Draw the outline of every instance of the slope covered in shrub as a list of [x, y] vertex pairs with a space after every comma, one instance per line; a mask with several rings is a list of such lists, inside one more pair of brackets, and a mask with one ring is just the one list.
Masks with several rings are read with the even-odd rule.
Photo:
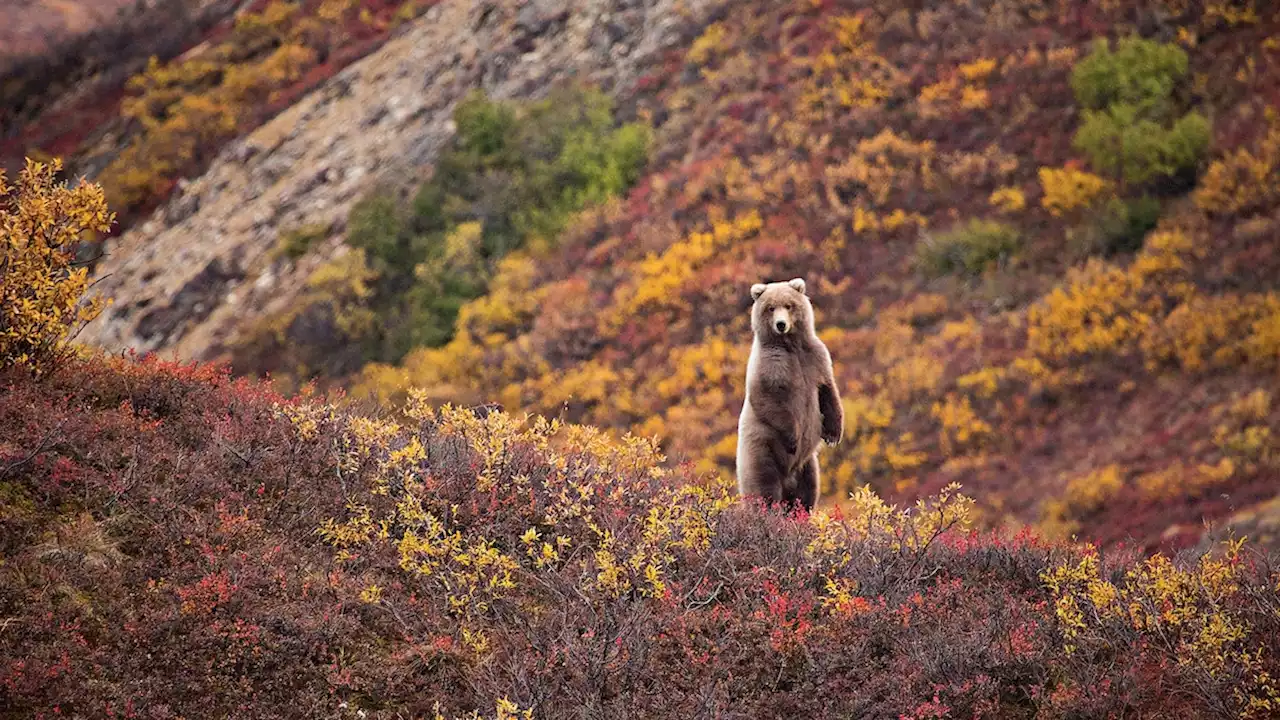
[[359, 394], [394, 402], [417, 386], [439, 401], [488, 402], [660, 438], [664, 452], [726, 476], [731, 472], [749, 338], [747, 287], [757, 280], [805, 276], [814, 295], [820, 330], [835, 359], [849, 428], [844, 444], [825, 451], [824, 494], [839, 503], [863, 483], [908, 503], [958, 480], [975, 495], [984, 525], [1033, 524], [1056, 536], [1084, 535], [1111, 544], [1131, 538], [1147, 548], [1192, 546], [1203, 538], [1204, 522], [1221, 523], [1275, 496], [1278, 338], [1276, 148], [1280, 129], [1270, 105], [1280, 84], [1280, 16], [1260, 4], [1178, 3], [1149, 0], [1083, 2], [900, 3], [875, 0], [805, 1], [735, 5], [679, 56], [648, 75], [634, 101], [656, 126], [647, 171], [626, 198], [586, 212], [549, 251], [513, 259], [490, 280], [488, 295], [461, 308], [450, 343], [411, 351], [401, 363], [369, 365], [356, 385]]
[[499, 717], [812, 717], [1266, 717], [1277, 708], [1277, 572], [1264, 559], [1234, 544], [1203, 558], [1150, 559], [967, 531], [969, 500], [949, 492], [906, 514], [862, 492], [847, 515], [787, 516], [738, 503], [713, 481], [664, 469], [651, 443], [489, 410], [431, 409], [415, 402], [396, 421], [349, 415], [309, 398], [283, 399], [256, 382], [233, 381], [216, 368], [88, 357], [38, 381], [12, 368], [0, 381], [0, 489], [0, 717], [452, 717], [475, 711]]
[[307, 279], [309, 292], [282, 312], [267, 317], [247, 331], [233, 354], [236, 370], [305, 378], [348, 376], [370, 361], [395, 362], [413, 347], [444, 345], [453, 335], [460, 307], [484, 295], [499, 268], [551, 247], [575, 213], [625, 192], [635, 181], [646, 158], [649, 133], [644, 123], [618, 123], [611, 98], [595, 89], [561, 85], [536, 102], [494, 101], [475, 91], [460, 101], [452, 112], [457, 131], [440, 154], [431, 177], [404, 201], [382, 187], [372, 191], [354, 205], [346, 222], [346, 241], [354, 251], [322, 265]]
[[[437, 407], [420, 391], [395, 415], [361, 416], [307, 393], [289, 399], [214, 366], [30, 350], [22, 343], [0, 349], [0, 574], [0, 717], [430, 717], [495, 711], [497, 718], [665, 717], [1093, 717], [1137, 713], [1145, 717], [1266, 717], [1280, 710], [1280, 570], [1235, 539], [1214, 552], [1176, 560], [1040, 542], [1027, 532], [1012, 536], [971, 531], [973, 501], [949, 488], [905, 511], [887, 505], [864, 485], [844, 513], [789, 513], [738, 500], [717, 476], [667, 467], [654, 441], [497, 409]], [[34, 163], [0, 211], [5, 265], [22, 265], [36, 288], [53, 287], [51, 307], [74, 306], [84, 278], [64, 267], [69, 239], [104, 220], [98, 187], [59, 187]], [[28, 298], [0, 318], [0, 330], [34, 328], [35, 347], [63, 350], [76, 320]]]

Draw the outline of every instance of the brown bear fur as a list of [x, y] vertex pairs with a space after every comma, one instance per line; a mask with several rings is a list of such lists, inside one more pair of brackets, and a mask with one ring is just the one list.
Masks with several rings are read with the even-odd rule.
[[802, 278], [783, 282], [752, 285], [752, 324], [754, 340], [747, 367], [746, 394], [739, 421], [737, 457], [737, 481], [740, 496], [759, 497], [770, 503], [798, 503], [810, 511], [817, 500], [819, 484], [818, 450], [822, 441], [837, 443], [843, 434], [843, 412], [829, 352], [815, 333], [813, 310]]

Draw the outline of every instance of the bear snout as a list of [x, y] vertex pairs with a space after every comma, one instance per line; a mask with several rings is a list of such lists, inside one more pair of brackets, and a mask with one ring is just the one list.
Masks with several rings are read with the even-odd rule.
[[789, 332], [792, 326], [791, 318], [786, 310], [782, 309], [777, 309], [773, 314], [773, 327], [778, 334], [785, 334]]

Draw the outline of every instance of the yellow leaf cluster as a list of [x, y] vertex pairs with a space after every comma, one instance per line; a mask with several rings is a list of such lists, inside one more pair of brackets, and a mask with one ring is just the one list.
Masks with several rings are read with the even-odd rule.
[[1039, 528], [1047, 537], [1066, 538], [1074, 534], [1079, 528], [1078, 521], [1101, 509], [1124, 488], [1123, 469], [1118, 465], [1112, 464], [1071, 479], [1067, 484], [1062, 497], [1045, 500], [1041, 507]]
[[944, 455], [949, 455], [979, 446], [991, 435], [993, 430], [991, 425], [977, 415], [968, 397], [948, 393], [944, 399], [934, 404], [930, 413], [940, 424], [940, 440]]
[[1138, 348], [1155, 329], [1168, 308], [1192, 294], [1194, 289], [1185, 281], [1186, 257], [1193, 251], [1190, 238], [1180, 231], [1153, 233], [1142, 252], [1127, 269], [1092, 260], [1083, 268], [1072, 271], [1066, 284], [1054, 289], [1028, 311], [1028, 346], [1034, 357], [1045, 360], [1056, 360], [1107, 353], [1123, 354]]
[[493, 716], [483, 715], [476, 711], [464, 716], [455, 716], [451, 718], [447, 718], [436, 703], [431, 720], [534, 720], [533, 709], [522, 710], [519, 705], [502, 696], [495, 702], [495, 712]]
[[1024, 194], [1020, 189], [1013, 187], [1001, 187], [990, 195], [988, 201], [991, 206], [1003, 214], [1011, 214], [1023, 210], [1026, 206], [1026, 199]]
[[835, 189], [843, 184], [853, 184], [865, 187], [873, 204], [880, 205], [885, 204], [896, 187], [902, 186], [907, 179], [917, 180], [929, 189], [935, 185], [934, 167], [935, 146], [932, 141], [916, 142], [898, 135], [887, 128], [874, 137], [859, 142], [854, 152], [842, 163], [826, 170], [828, 200], [836, 207], [845, 207], [836, 196]]
[[720, 51], [724, 46], [727, 35], [727, 27], [722, 23], [712, 23], [703, 32], [692, 44], [686, 55], [686, 61], [698, 65], [702, 65], [714, 54]]
[[[653, 599], [665, 595], [667, 570], [682, 550], [704, 551], [713, 538], [718, 515], [735, 503], [726, 486], [663, 486], [646, 488], [642, 510], [618, 525], [615, 510], [625, 498], [634, 503], [638, 488], [663, 474], [663, 458], [652, 441], [631, 436], [615, 439], [594, 428], [496, 411], [483, 414], [450, 406], [432, 409], [424, 393], [413, 393], [404, 415], [416, 420], [414, 425], [338, 416], [337, 460], [344, 477], [360, 478], [361, 490], [375, 498], [386, 497], [377, 508], [353, 503], [343, 518], [326, 520], [318, 530], [322, 539], [347, 555], [371, 544], [394, 548], [401, 570], [415, 582], [429, 587], [463, 629], [463, 645], [479, 656], [490, 651], [484, 626], [498, 603], [514, 595], [531, 573], [558, 571], [573, 562], [569, 575], [581, 577], [578, 590], [604, 603], [634, 592]], [[526, 528], [515, 547], [501, 546], [455, 505], [440, 500], [432, 488], [436, 480], [427, 472], [428, 448], [443, 444], [460, 443], [472, 457], [469, 494], [520, 499], [527, 507], [522, 518]], [[527, 453], [530, 447], [551, 470], [539, 481], [522, 474], [511, 476], [509, 463], [517, 451]], [[359, 594], [363, 603], [387, 603], [381, 587], [370, 585]], [[537, 490], [547, 499], [541, 505], [527, 502]], [[294, 424], [301, 433], [311, 427], [304, 421]]]
[[1267, 206], [1275, 200], [1277, 191], [1276, 169], [1280, 164], [1280, 118], [1274, 109], [1267, 109], [1268, 131], [1253, 149], [1239, 148], [1212, 162], [1205, 172], [1195, 193], [1197, 206], [1210, 213], [1225, 215], [1235, 215]]
[[[123, 151], [104, 168], [99, 178], [113, 207], [129, 211], [163, 193], [184, 172], [216, 146], [261, 119], [260, 106], [276, 99], [276, 92], [294, 83], [318, 63], [320, 52], [327, 52], [355, 4], [354, 0], [326, 0], [318, 5], [274, 0], [258, 11], [239, 14], [229, 38], [164, 65], [153, 57], [146, 68], [127, 82], [128, 95], [122, 103], [121, 116], [137, 121], [143, 130], [132, 136]], [[410, 15], [420, 12], [415, 0], [408, 1], [400, 9]]]
[[792, 114], [801, 127], [853, 110], [872, 108], [893, 94], [894, 90], [906, 82], [906, 75], [874, 50], [874, 43], [866, 38], [862, 18], [857, 16], [833, 16], [826, 23], [836, 42], [813, 58], [805, 56], [797, 59], [808, 74], [798, 95], [798, 100]]
[[[938, 535], [951, 529], [964, 530], [970, 528], [974, 518], [975, 501], [959, 492], [960, 486], [954, 483], [945, 487], [935, 496], [919, 500], [914, 507], [903, 508], [884, 502], [867, 484], [857, 488], [850, 496], [848, 504], [844, 506], [844, 513], [848, 520], [845, 525], [832, 525], [826, 529], [826, 534], [839, 533], [846, 537], [886, 541], [895, 549], [916, 550], [932, 542]], [[834, 544], [839, 540], [827, 540], [828, 544]]]
[[1250, 361], [1265, 366], [1273, 365], [1280, 357], [1280, 338], [1270, 332], [1280, 313], [1280, 298], [1272, 294], [1253, 294], [1242, 296], [1229, 293], [1219, 296], [1194, 296], [1174, 309], [1141, 343], [1149, 364], [1173, 363], [1190, 372], [1215, 368], [1236, 367]]
[[1108, 181], [1091, 173], [1073, 168], [1053, 168], [1043, 167], [1038, 171], [1043, 191], [1041, 205], [1054, 216], [1061, 216], [1081, 208], [1091, 207], [1111, 186]]
[[1273, 443], [1271, 429], [1268, 424], [1271, 407], [1271, 393], [1264, 389], [1258, 389], [1246, 394], [1237, 396], [1215, 410], [1214, 416], [1218, 421], [1214, 428], [1213, 437], [1214, 444], [1225, 458], [1251, 466], [1261, 463], [1269, 465], [1275, 462], [1277, 454]]
[[351, 390], [353, 396], [373, 398], [383, 404], [393, 404], [404, 400], [408, 387], [423, 390], [442, 402], [446, 400], [474, 402], [497, 399], [505, 403], [517, 399], [520, 388], [510, 387], [497, 398], [473, 396], [476, 387], [504, 388], [511, 379], [531, 370], [537, 375], [546, 372], [545, 365], [531, 348], [511, 341], [523, 323], [535, 313], [546, 293], [546, 289], [535, 289], [536, 265], [529, 254], [517, 251], [502, 259], [485, 295], [464, 305], [459, 311], [454, 338], [442, 348], [418, 348], [407, 355], [400, 366], [373, 363], [365, 367]]
[[1229, 480], [1236, 473], [1236, 464], [1230, 458], [1224, 457], [1215, 465], [1204, 464], [1190, 465], [1181, 461], [1177, 461], [1166, 467], [1137, 477], [1135, 483], [1138, 488], [1149, 501], [1167, 500], [1198, 495]]
[[963, 64], [956, 68], [956, 75], [945, 78], [922, 89], [917, 99], [921, 115], [927, 118], [943, 117], [958, 110], [967, 111], [984, 110], [990, 106], [990, 93], [987, 86], [988, 79], [996, 72], [998, 65], [996, 60], [989, 58], [981, 58], [972, 62]]

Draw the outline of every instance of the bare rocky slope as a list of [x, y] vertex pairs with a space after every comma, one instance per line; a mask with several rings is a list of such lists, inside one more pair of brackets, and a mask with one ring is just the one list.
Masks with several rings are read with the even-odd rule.
[[[405, 187], [409, 179], [420, 177], [452, 132], [451, 113], [455, 102], [476, 87], [496, 98], [535, 98], [556, 81], [579, 78], [622, 93], [666, 50], [686, 44], [724, 4], [721, 0], [597, 0], [465, 2], [458, 0], [436, 6], [371, 55], [356, 63], [256, 131], [226, 147], [203, 176], [183, 184], [167, 204], [111, 244], [95, 292], [113, 299], [113, 306], [81, 334], [81, 340], [110, 349], [164, 350], [185, 358], [212, 359], [248, 318], [288, 305], [312, 267], [343, 250], [338, 238], [350, 206], [379, 181]], [[295, 265], [276, 260], [270, 252], [283, 232], [316, 223], [330, 227], [330, 242]]]

